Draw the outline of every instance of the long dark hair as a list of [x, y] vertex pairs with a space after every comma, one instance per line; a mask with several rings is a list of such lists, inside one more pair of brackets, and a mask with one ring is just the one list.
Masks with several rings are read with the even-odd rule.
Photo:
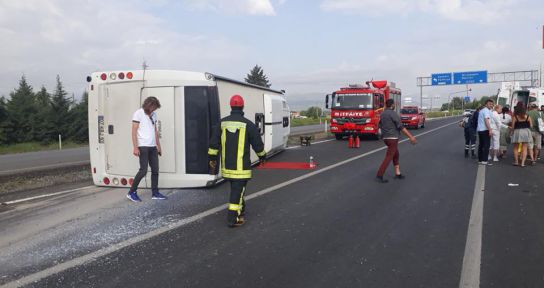
[[142, 107], [147, 115], [150, 115], [152, 112], [153, 111], [161, 107], [161, 105], [159, 101], [156, 97], [152, 96], [150, 96], [144, 100], [144, 102], [142, 105]]
[[523, 117], [523, 119], [526, 115], [526, 108], [522, 105], [516, 105], [514, 109], [514, 115], [517, 117]]

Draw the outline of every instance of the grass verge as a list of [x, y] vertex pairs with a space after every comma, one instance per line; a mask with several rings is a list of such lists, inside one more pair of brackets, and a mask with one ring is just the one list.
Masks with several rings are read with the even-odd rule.
[[[4, 145], [0, 146], [0, 155], [5, 154], [10, 154], [30, 152], [43, 151], [51, 150], [55, 150], [59, 149], [58, 143], [52, 143], [47, 145], [43, 145], [37, 142], [28, 142], [24, 143], [20, 143], [11, 145]], [[62, 143], [62, 148], [65, 149], [72, 148], [76, 148], [88, 146], [88, 143], [77, 143], [68, 141]]]

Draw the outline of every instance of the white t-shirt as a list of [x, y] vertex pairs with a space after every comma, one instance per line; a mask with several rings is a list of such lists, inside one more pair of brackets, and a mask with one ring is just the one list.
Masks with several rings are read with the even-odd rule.
[[500, 114], [495, 110], [492, 112], [492, 116], [490, 120], [491, 128], [494, 130], [500, 130], [501, 124]]
[[157, 146], [156, 144], [155, 131], [155, 124], [157, 121], [157, 116], [155, 112], [151, 112], [151, 117], [144, 112], [143, 108], [139, 108], [133, 115], [132, 121], [140, 123], [137, 132], [138, 147], [153, 147]]

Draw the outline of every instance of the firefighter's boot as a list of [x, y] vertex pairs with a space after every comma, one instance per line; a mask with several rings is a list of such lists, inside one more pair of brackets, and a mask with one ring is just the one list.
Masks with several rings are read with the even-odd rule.
[[244, 206], [245, 202], [244, 200], [245, 188], [247, 181], [241, 180], [230, 180], [231, 188], [231, 192], [228, 207], [227, 218], [227, 222], [229, 227], [239, 227], [245, 223], [245, 217], [244, 219], [245, 210]]

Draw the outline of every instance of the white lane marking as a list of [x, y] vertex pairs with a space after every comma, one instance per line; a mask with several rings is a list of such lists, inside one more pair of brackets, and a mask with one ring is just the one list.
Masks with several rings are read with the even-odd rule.
[[483, 213], [484, 200], [485, 178], [486, 165], [479, 165], [477, 173], [471, 212], [468, 229], [462, 269], [459, 287], [462, 288], [476, 288], [480, 287], [481, 255], [482, 241]]
[[[38, 272], [23, 277], [0, 286], [0, 288], [7, 288], [23, 286], [40, 280], [44, 278], [61, 272], [71, 268], [85, 264], [94, 260], [132, 245], [146, 240], [182, 226], [189, 224], [221, 211], [225, 209], [226, 205], [221, 205], [190, 217], [182, 219], [171, 224], [113, 245], [59, 264]], [[322, 173], [361, 158], [385, 149], [388, 147], [384, 146], [373, 150], [312, 172], [273, 186], [254, 193], [246, 197], [246, 201], [262, 196], [294, 183], [301, 181], [305, 179]], [[457, 123], [453, 122], [419, 134], [416, 137], [424, 135]], [[400, 143], [408, 141], [408, 138], [398, 142]]]
[[0, 171], [0, 175], [8, 175], [13, 173], [29, 171], [30, 172], [46, 168], [51, 168], [62, 167], [72, 165], [87, 164], [91, 162], [88, 160], [84, 160], [82, 161], [71, 162], [65, 163], [60, 163], [41, 166], [37, 166], [28, 168], [13, 169], [13, 170]]
[[454, 118], [458, 117], [462, 117], [462, 115], [455, 115], [453, 116], [440, 117], [430, 118], [429, 118], [424, 121], [430, 121], [444, 119]]
[[49, 194], [41, 195], [27, 198], [9, 201], [1, 203], [0, 204], [1, 205], [9, 205], [24, 202], [43, 198], [55, 196], [73, 192], [90, 188], [95, 187], [97, 187], [93, 185], [89, 186], [87, 186], [74, 189], [57, 192]]
[[[326, 140], [314, 142], [313, 141], [312, 145], [319, 144], [332, 141], [337, 139], [328, 139]], [[299, 145], [295, 146], [287, 147], [286, 150], [288, 150], [303, 147]]]

